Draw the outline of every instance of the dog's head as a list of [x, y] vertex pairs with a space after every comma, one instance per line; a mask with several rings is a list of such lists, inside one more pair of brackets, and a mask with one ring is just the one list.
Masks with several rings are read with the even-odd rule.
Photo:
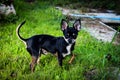
[[79, 31], [80, 31], [81, 27], [81, 21], [82, 20], [78, 19], [74, 22], [73, 27], [69, 27], [69, 26], [66, 20], [62, 19], [61, 24], [61, 29], [63, 32], [65, 41], [70, 44], [74, 43], [75, 42]]

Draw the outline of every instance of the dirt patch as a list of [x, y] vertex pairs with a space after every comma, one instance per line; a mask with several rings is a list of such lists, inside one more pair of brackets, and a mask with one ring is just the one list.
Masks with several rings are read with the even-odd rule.
[[84, 18], [82, 24], [82, 25], [87, 32], [88, 32], [94, 37], [99, 40], [106, 42], [111, 42], [116, 32], [117, 31], [113, 29], [103, 23], [99, 21], [90, 19]]

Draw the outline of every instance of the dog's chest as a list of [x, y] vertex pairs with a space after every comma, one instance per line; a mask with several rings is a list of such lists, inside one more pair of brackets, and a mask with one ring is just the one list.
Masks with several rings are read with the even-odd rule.
[[67, 53], [62, 53], [63, 57], [67, 56], [67, 55], [71, 54], [71, 50], [72, 44], [70, 44], [66, 47]]

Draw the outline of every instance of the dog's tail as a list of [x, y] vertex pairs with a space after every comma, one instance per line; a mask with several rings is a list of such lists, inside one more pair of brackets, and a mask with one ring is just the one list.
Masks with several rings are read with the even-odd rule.
[[23, 37], [21, 37], [19, 33], [20, 29], [22, 26], [26, 21], [24, 21], [20, 24], [19, 24], [16, 30], [16, 33], [19, 39], [25, 42], [26, 42], [26, 38], [25, 40]]

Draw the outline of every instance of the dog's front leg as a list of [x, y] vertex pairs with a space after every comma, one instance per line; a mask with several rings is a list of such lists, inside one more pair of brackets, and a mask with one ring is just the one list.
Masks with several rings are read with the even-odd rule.
[[73, 61], [75, 57], [75, 54], [72, 54], [72, 56], [69, 61], [68, 63], [71, 64]]
[[62, 66], [62, 61], [63, 57], [62, 54], [58, 53], [58, 61], [60, 66]]

